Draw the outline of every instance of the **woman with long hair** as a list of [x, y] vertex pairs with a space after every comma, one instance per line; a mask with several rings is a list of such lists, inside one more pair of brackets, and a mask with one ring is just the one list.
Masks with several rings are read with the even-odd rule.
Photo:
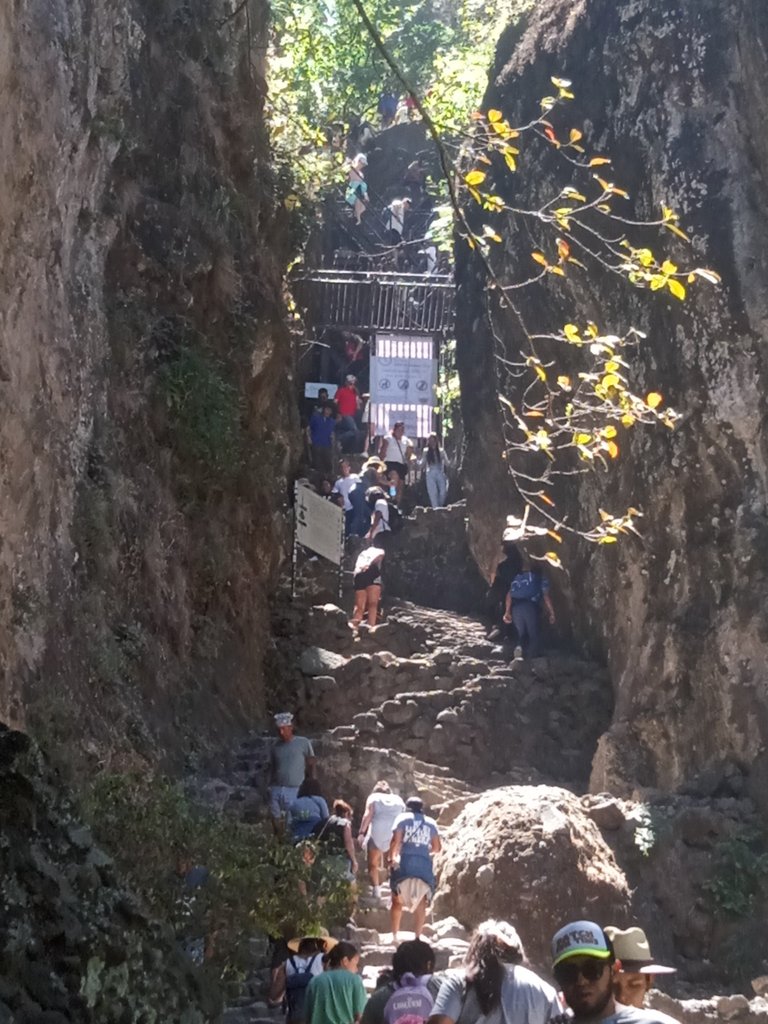
[[428, 1024], [474, 1024], [481, 1017], [504, 1024], [543, 1024], [563, 1012], [555, 990], [524, 965], [525, 955], [519, 935], [511, 925], [502, 921], [488, 920], [477, 927], [472, 936], [461, 974], [446, 977], [440, 989]]
[[360, 956], [355, 944], [341, 940], [331, 949], [327, 959], [327, 971], [312, 978], [307, 987], [305, 1002], [305, 1019], [308, 1024], [357, 1024], [360, 1020], [366, 1001], [365, 989], [358, 973]]
[[440, 445], [438, 435], [433, 432], [428, 435], [426, 446], [423, 452], [423, 466], [425, 471], [427, 491], [429, 496], [430, 503], [433, 508], [446, 506], [448, 484], [447, 469], [449, 464], [447, 456]]

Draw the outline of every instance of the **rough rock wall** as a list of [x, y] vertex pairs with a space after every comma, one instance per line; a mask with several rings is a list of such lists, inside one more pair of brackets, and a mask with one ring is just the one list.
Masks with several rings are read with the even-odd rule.
[[[500, 107], [513, 123], [527, 120], [551, 89], [550, 75], [571, 77], [576, 100], [554, 125], [583, 127], [590, 151], [613, 156], [610, 178], [630, 192], [629, 216], [656, 217], [663, 202], [679, 211], [694, 241], [693, 252], [669, 236], [666, 249], [674, 260], [715, 266], [725, 279], [719, 294], [699, 288], [684, 308], [673, 297], [640, 293], [592, 270], [518, 295], [522, 310], [539, 330], [592, 319], [619, 331], [633, 324], [649, 332], [635, 377], [638, 388], [657, 386], [684, 418], [677, 432], [636, 432], [618, 437], [624, 456], [610, 478], [588, 476], [561, 497], [562, 509], [593, 519], [599, 506], [624, 510], [630, 503], [645, 509], [644, 542], [623, 544], [610, 551], [574, 546], [568, 551], [571, 594], [569, 614], [575, 634], [607, 656], [616, 691], [614, 724], [600, 745], [592, 777], [594, 787], [629, 792], [635, 784], [671, 788], [730, 758], [750, 768], [749, 788], [764, 805], [768, 773], [765, 620], [768, 537], [765, 418], [766, 368], [763, 352], [768, 314], [764, 94], [768, 73], [768, 8], [759, 0], [543, 0], [523, 34], [510, 32], [501, 42], [485, 107]], [[465, 253], [459, 264], [459, 355], [467, 439], [466, 475], [475, 549], [484, 564], [497, 542], [500, 516], [513, 505], [497, 452], [501, 430], [495, 395], [497, 379], [482, 302], [483, 270], [477, 258]], [[524, 151], [513, 187], [517, 203], [538, 203], [570, 181], [551, 149]], [[498, 262], [504, 271], [531, 270], [530, 253], [540, 238], [518, 225]], [[514, 325], [500, 325], [513, 340]]]
[[286, 257], [277, 191], [263, 128], [265, 3], [255, 0], [235, 18], [231, 0], [52, 0], [23, 0], [0, 11], [0, 141], [5, 175], [0, 207], [0, 576], [0, 718], [31, 726], [50, 745], [70, 745], [74, 735], [93, 753], [125, 747], [144, 756], [196, 746], [258, 712], [262, 689], [261, 660], [267, 630], [266, 597], [281, 557], [286, 472], [291, 458], [290, 348], [281, 317], [281, 269]]
[[89, 829], [79, 822], [29, 737], [0, 725], [0, 896], [4, 910], [0, 918], [0, 1017], [3, 1021], [100, 1022], [172, 1020], [192, 1024], [220, 1019], [219, 995], [181, 951], [172, 929], [149, 920], [134, 895], [119, 886], [111, 859], [93, 843]]

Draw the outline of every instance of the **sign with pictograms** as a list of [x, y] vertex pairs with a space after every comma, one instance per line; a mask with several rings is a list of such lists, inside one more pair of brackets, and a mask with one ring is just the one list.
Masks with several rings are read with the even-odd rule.
[[337, 565], [341, 564], [344, 546], [344, 516], [342, 508], [333, 502], [322, 497], [307, 486], [297, 483], [295, 489], [296, 542]]

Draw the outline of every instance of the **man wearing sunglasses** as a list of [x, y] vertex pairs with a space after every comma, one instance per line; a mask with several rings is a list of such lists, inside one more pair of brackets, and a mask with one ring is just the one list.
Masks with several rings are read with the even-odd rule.
[[611, 942], [600, 926], [592, 922], [583, 920], [570, 923], [559, 930], [552, 939], [553, 975], [573, 1016], [557, 1017], [557, 1022], [569, 1020], [583, 1024], [674, 1024], [673, 1019], [662, 1013], [623, 1005], [617, 1002], [614, 995], [614, 978], [622, 965], [616, 960]]

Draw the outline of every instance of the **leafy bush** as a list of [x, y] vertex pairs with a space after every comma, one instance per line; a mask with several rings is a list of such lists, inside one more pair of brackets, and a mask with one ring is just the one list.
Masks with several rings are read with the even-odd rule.
[[[98, 842], [110, 853], [132, 887], [142, 896], [153, 914], [171, 924], [180, 940], [205, 939], [206, 956], [223, 975], [241, 966], [247, 938], [257, 932], [305, 934], [347, 918], [351, 890], [332, 863], [315, 856], [313, 847], [298, 849], [278, 840], [266, 829], [237, 822], [191, 801], [179, 785], [163, 777], [148, 778], [139, 774], [104, 774], [96, 778], [86, 794], [85, 809]], [[208, 882], [194, 889], [185, 885], [185, 875], [194, 867], [208, 868]]]
[[757, 830], [745, 830], [719, 844], [715, 851], [715, 870], [712, 878], [702, 886], [711, 895], [717, 913], [723, 916], [739, 918], [750, 914], [758, 897], [765, 887], [765, 882], [768, 877], [768, 854], [765, 850], [765, 836]]

